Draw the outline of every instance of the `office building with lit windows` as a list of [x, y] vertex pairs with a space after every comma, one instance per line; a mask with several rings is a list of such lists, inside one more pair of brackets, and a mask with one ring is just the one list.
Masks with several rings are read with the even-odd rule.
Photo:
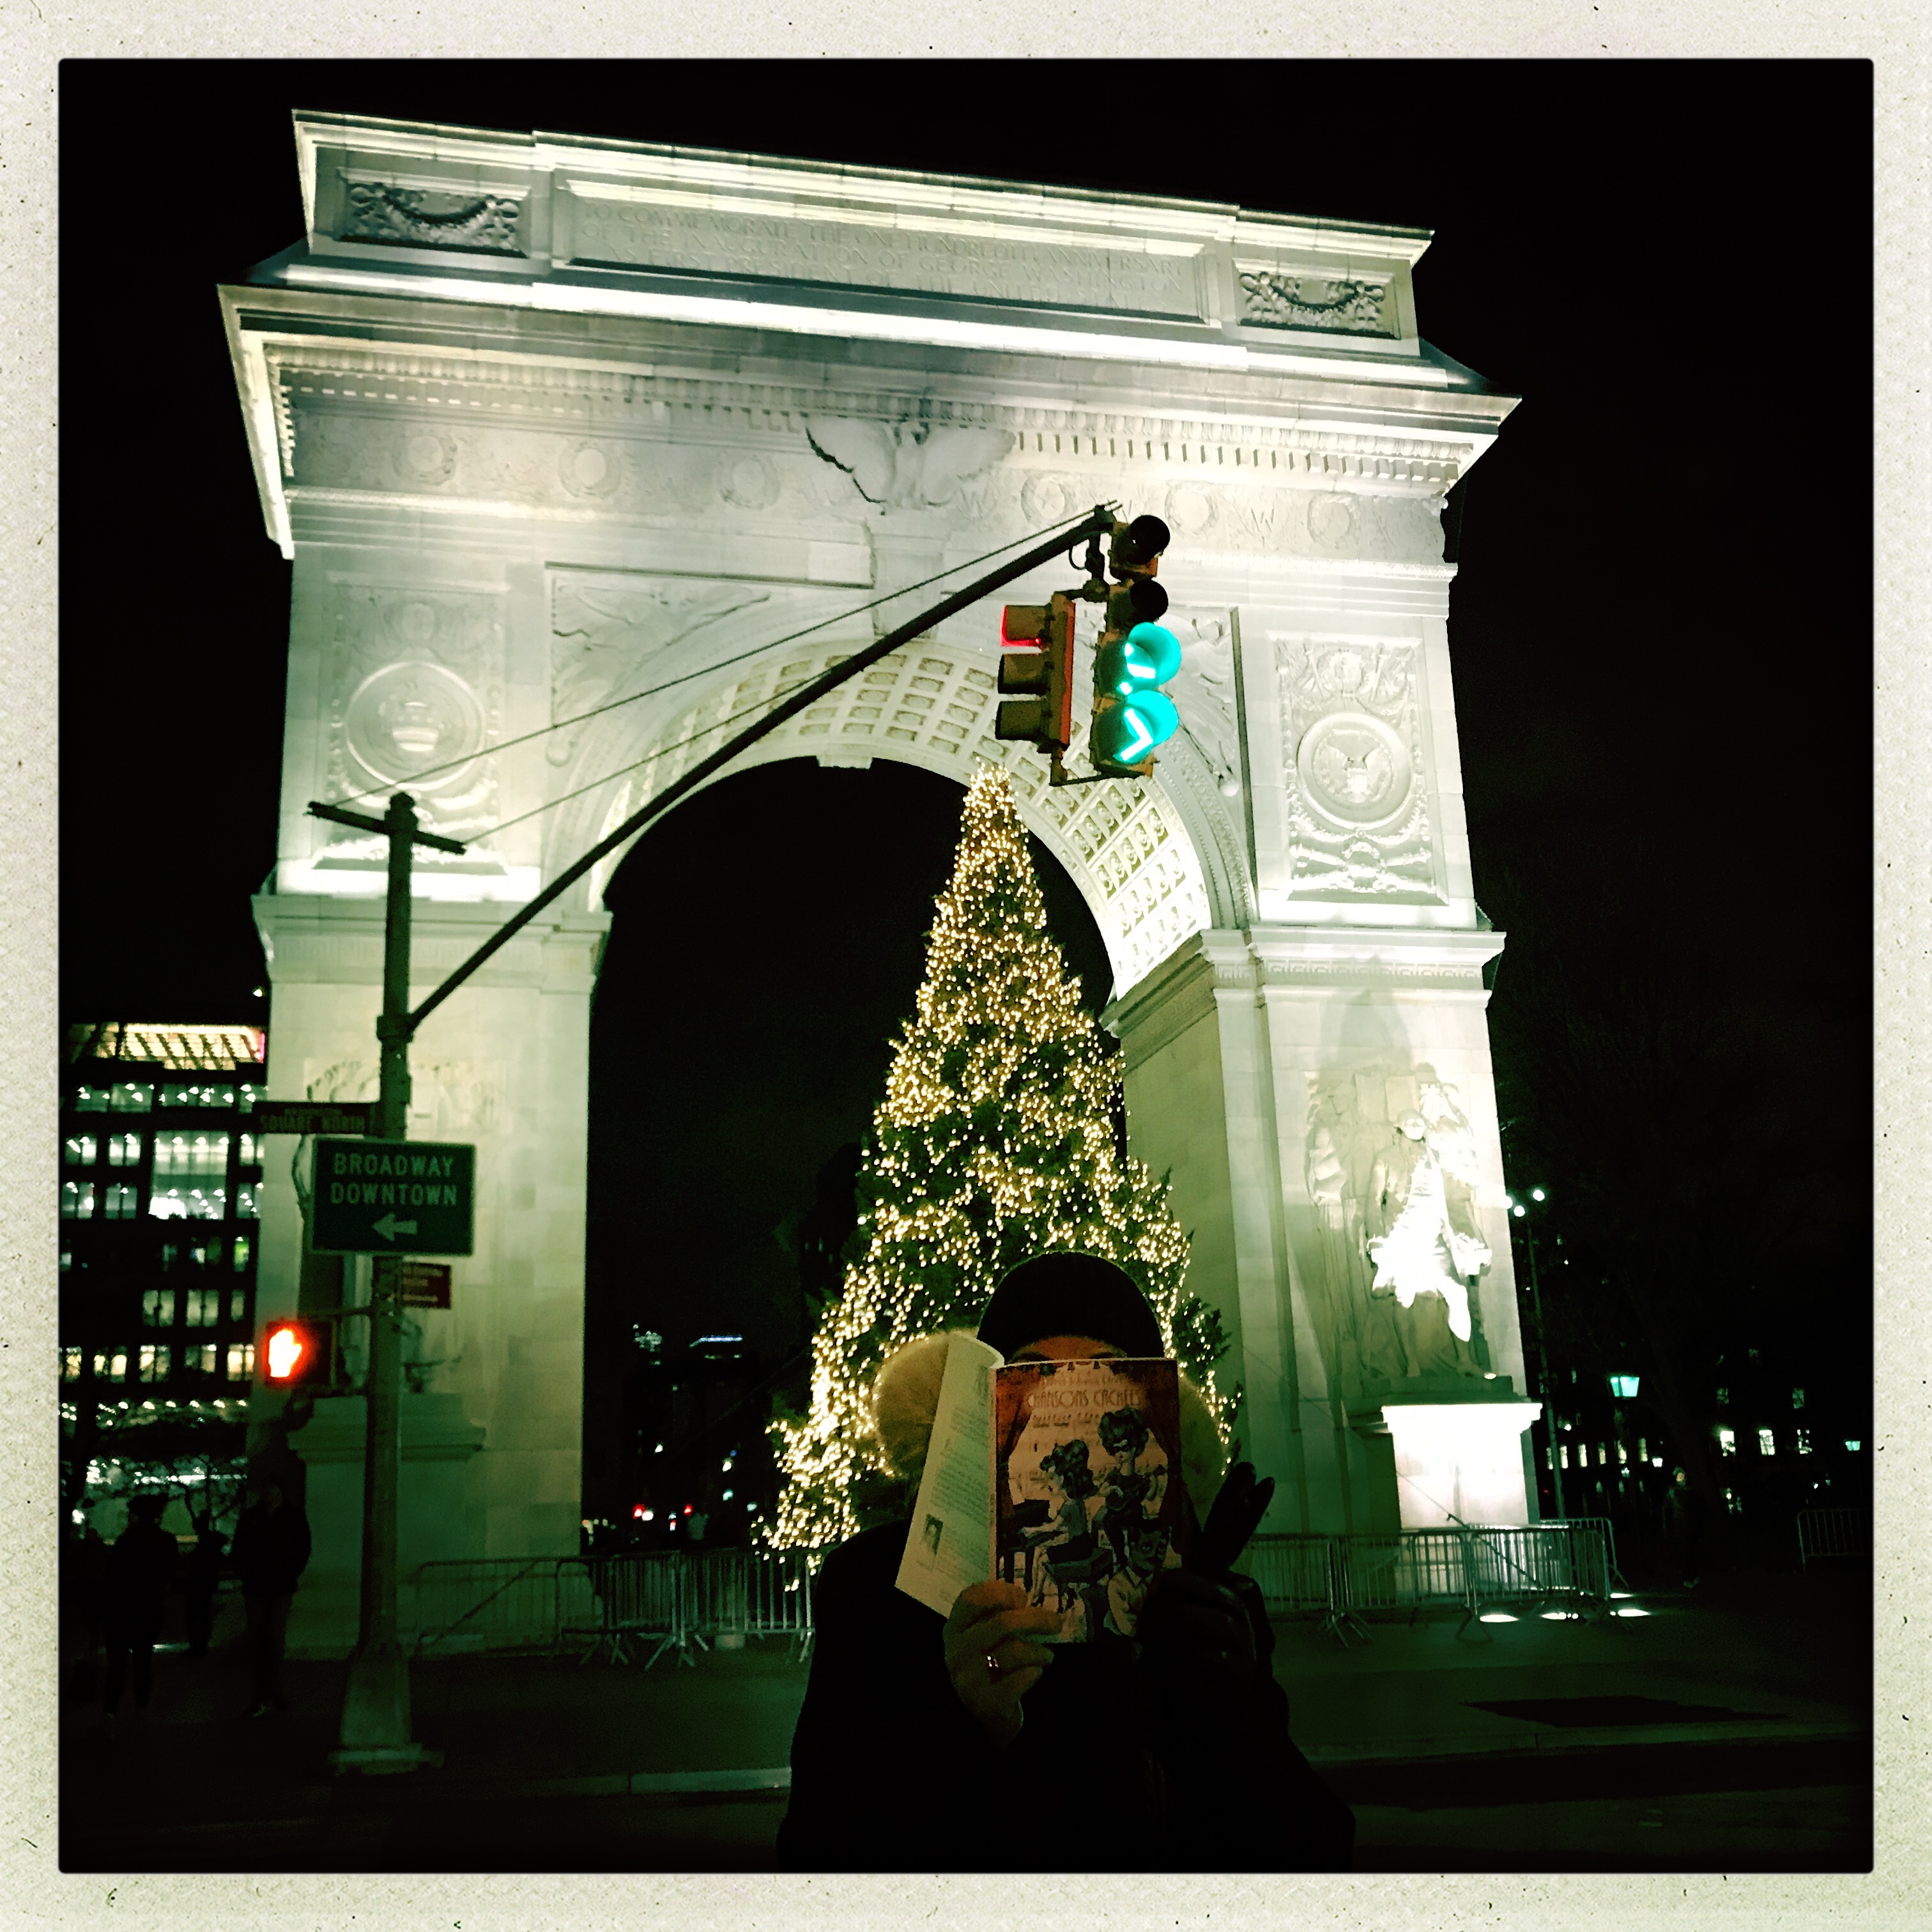
[[60, 1128], [59, 1324], [63, 1434], [73, 1448], [72, 1504], [101, 1433], [146, 1417], [242, 1418], [255, 1371], [255, 1289], [262, 1145], [249, 1124], [265, 1078], [266, 1033], [257, 1027], [105, 1024], [70, 1028], [62, 1078]]

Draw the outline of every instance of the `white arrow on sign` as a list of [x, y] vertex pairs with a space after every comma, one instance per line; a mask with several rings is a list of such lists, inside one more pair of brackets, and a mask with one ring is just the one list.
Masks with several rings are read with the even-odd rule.
[[392, 1214], [386, 1214], [373, 1224], [373, 1230], [386, 1240], [393, 1241], [399, 1234], [416, 1234], [418, 1225], [415, 1220], [400, 1221]]

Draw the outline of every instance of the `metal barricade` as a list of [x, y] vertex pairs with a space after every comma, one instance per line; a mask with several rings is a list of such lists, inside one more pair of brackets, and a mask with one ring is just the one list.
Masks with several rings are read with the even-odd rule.
[[1856, 1562], [1868, 1559], [1871, 1553], [1871, 1517], [1870, 1510], [1856, 1508], [1833, 1508], [1801, 1510], [1796, 1517], [1802, 1572], [1808, 1572], [1812, 1563], [1823, 1562]]
[[796, 1658], [809, 1656], [813, 1640], [812, 1592], [819, 1552], [797, 1549], [754, 1551], [746, 1561], [746, 1628], [748, 1636], [786, 1637]]
[[542, 1558], [439, 1560], [421, 1564], [410, 1575], [415, 1653], [417, 1656], [550, 1651], [559, 1646], [566, 1623], [588, 1610], [589, 1592], [580, 1558]]
[[593, 1639], [580, 1661], [586, 1664], [607, 1651], [613, 1662], [628, 1662], [632, 1646], [656, 1640], [646, 1668], [653, 1666], [668, 1648], [675, 1650], [680, 1662], [690, 1666], [692, 1635], [686, 1613], [686, 1558], [677, 1552], [628, 1552], [584, 1559], [600, 1616], [596, 1625], [570, 1630], [568, 1636]]

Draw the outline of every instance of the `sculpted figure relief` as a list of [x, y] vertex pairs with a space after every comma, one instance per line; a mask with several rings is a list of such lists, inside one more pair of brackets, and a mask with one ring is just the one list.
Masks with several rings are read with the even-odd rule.
[[[1333, 1349], [1346, 1381], [1351, 1355], [1361, 1382], [1396, 1381], [1441, 1372], [1480, 1375], [1469, 1286], [1492, 1258], [1476, 1226], [1474, 1190], [1480, 1173], [1473, 1129], [1448, 1087], [1426, 1066], [1408, 1074], [1385, 1070], [1313, 1082], [1306, 1172], [1310, 1196], [1317, 1214], [1330, 1291]], [[1388, 1089], [1415, 1100], [1384, 1109]]]

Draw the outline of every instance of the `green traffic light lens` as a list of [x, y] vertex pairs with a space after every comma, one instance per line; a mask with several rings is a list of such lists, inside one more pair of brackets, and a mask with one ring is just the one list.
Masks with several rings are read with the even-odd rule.
[[1136, 765], [1172, 736], [1179, 727], [1178, 712], [1171, 699], [1159, 690], [1137, 690], [1118, 706], [1111, 707], [1096, 718], [1090, 754], [1099, 764]]
[[1124, 641], [1124, 650], [1130, 667], [1139, 682], [1149, 686], [1164, 684], [1177, 674], [1182, 662], [1182, 647], [1178, 638], [1162, 626], [1144, 622], [1136, 624], [1129, 632]]

